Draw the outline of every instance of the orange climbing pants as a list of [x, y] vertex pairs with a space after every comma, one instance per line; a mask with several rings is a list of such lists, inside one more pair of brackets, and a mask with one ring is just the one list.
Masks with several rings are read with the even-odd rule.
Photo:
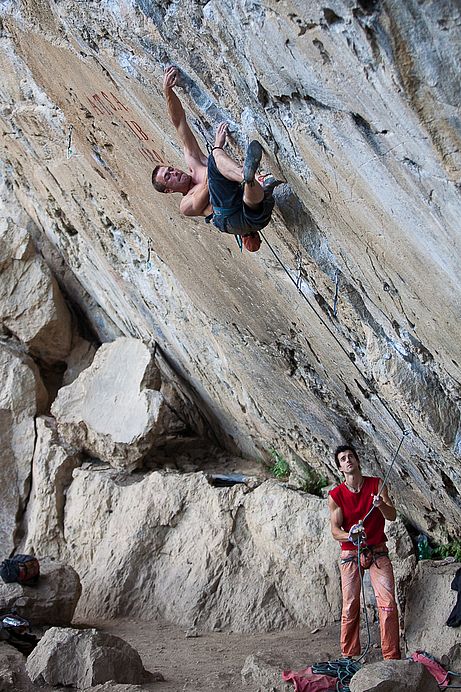
[[[386, 556], [377, 557], [369, 569], [371, 582], [377, 602], [380, 627], [382, 655], [384, 659], [400, 659], [398, 612], [395, 597], [394, 575], [390, 559]], [[356, 656], [360, 654], [360, 599], [361, 585], [357, 559], [340, 565], [343, 604], [341, 622], [341, 650], [343, 656]], [[355, 556], [357, 551], [343, 550], [341, 554], [341, 560]], [[383, 545], [373, 547], [376, 552], [384, 551], [387, 546]]]

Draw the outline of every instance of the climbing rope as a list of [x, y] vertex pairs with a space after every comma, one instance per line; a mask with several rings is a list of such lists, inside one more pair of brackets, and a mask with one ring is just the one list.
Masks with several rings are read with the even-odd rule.
[[402, 432], [406, 432], [406, 428], [403, 424], [390, 409], [387, 404], [382, 398], [374, 389], [364, 375], [350, 354], [330, 327], [322, 315], [315, 310], [311, 303], [299, 284], [298, 280], [294, 278], [281, 259], [270, 244], [261, 229], [259, 233], [278, 262], [289, 278], [296, 287], [298, 291], [336, 342], [351, 362], [360, 375], [361, 379], [364, 380], [367, 386], [380, 402]]
[[359, 658], [355, 659], [349, 658], [343, 658], [314, 664], [312, 667], [312, 673], [329, 675], [337, 678], [336, 688], [337, 692], [350, 692], [349, 684], [353, 676], [362, 666], [361, 662], [367, 655], [371, 645], [371, 634], [367, 608], [366, 609], [364, 586], [364, 571], [361, 566], [360, 557], [362, 542], [359, 536], [357, 546], [357, 563], [360, 580], [360, 588], [367, 631], [367, 643], [364, 651]]
[[[390, 473], [397, 458], [400, 449], [402, 445], [404, 440], [411, 432], [410, 430], [406, 429], [402, 431], [402, 436], [393, 457], [388, 469], [385, 475], [383, 482], [379, 491], [381, 493], [386, 485], [389, 479]], [[365, 521], [375, 508], [375, 505], [372, 506], [365, 516], [361, 522], [363, 524]]]
[[361, 668], [361, 664], [348, 658], [340, 659], [317, 663], [312, 666], [312, 672], [315, 674], [322, 674], [337, 678], [336, 689], [341, 692], [350, 692], [349, 684], [354, 674]]

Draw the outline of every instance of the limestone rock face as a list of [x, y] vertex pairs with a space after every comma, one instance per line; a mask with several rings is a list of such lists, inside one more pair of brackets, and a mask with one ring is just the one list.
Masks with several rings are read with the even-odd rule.
[[73, 344], [72, 348], [66, 360], [67, 368], [64, 375], [62, 384], [65, 386], [70, 384], [77, 378], [80, 373], [92, 363], [96, 350], [94, 346], [83, 338], [77, 338]]
[[455, 572], [461, 567], [460, 563], [441, 564], [431, 560], [424, 560], [417, 563], [413, 579], [408, 587], [405, 617], [405, 640], [408, 653], [412, 653], [418, 650], [427, 651], [440, 660], [444, 656], [448, 656], [450, 669], [457, 671], [461, 665], [460, 628], [451, 628], [445, 624], [457, 600], [457, 593], [450, 588]]
[[16, 583], [10, 583], [6, 584], [0, 581], [0, 607], [2, 611], [14, 611], [34, 624], [39, 625], [68, 625], [72, 620], [81, 592], [81, 586], [79, 576], [71, 566], [59, 563], [47, 557], [39, 558], [40, 566], [40, 577], [36, 586], [28, 586]]
[[[7, 194], [16, 199], [29, 217], [28, 227], [44, 258], [103, 342], [124, 335], [159, 344], [191, 400], [199, 402], [204, 424], [222, 444], [244, 456], [264, 458], [275, 441], [336, 475], [330, 452], [336, 444], [353, 437], [367, 473], [384, 473], [406, 427], [413, 432], [397, 459], [390, 483], [399, 506], [422, 530], [441, 535], [442, 517], [446, 530], [455, 535], [460, 524], [461, 434], [459, 423], [460, 339], [459, 227], [461, 50], [459, 1], [336, 0], [332, 3], [270, 0], [98, 3], [12, 0], [2, 4], [1, 47], [2, 84], [0, 170]], [[166, 115], [162, 83], [163, 67], [171, 62], [180, 67], [179, 94], [201, 147], [212, 141], [218, 121], [229, 121], [234, 134], [227, 150], [241, 161], [247, 140], [256, 136], [265, 146], [264, 166], [288, 182], [289, 191], [277, 193], [277, 208], [259, 254], [239, 253], [235, 239], [204, 224], [202, 219], [180, 217], [178, 195], [158, 195], [150, 186], [151, 169], [161, 161], [184, 167], [181, 143]]]
[[111, 681], [122, 683], [142, 683], [147, 676], [138, 653], [122, 639], [113, 635], [99, 632], [94, 629], [86, 630], [52, 627], [44, 635], [27, 660], [27, 672], [32, 681], [39, 684], [71, 686], [83, 689]]
[[182, 425], [167, 406], [160, 390], [160, 374], [154, 362], [152, 352], [139, 339], [121, 338], [110, 344], [104, 344], [97, 352], [91, 366], [85, 369], [74, 382], [60, 390], [51, 410], [57, 421], [58, 431], [68, 443], [119, 468], [132, 469], [141, 464], [143, 456], [158, 438], [181, 429]]
[[71, 343], [71, 324], [70, 315], [55, 278], [41, 256], [37, 255], [29, 234], [26, 230], [16, 227], [10, 218], [0, 220], [0, 325], [26, 345], [32, 354], [49, 363], [62, 360], [68, 355]]
[[367, 665], [360, 669], [351, 679], [350, 688], [351, 692], [437, 692], [439, 688], [435, 680], [422, 664], [406, 660], [401, 661], [383, 661]]
[[34, 416], [45, 408], [48, 397], [36, 366], [30, 358], [17, 346], [4, 340], [0, 340], [0, 480], [1, 511], [0, 516], [0, 554], [6, 557], [10, 554], [14, 545], [14, 533], [16, 529], [16, 516], [24, 506], [29, 491], [31, 464], [34, 452], [35, 436]]
[[41, 416], [36, 419], [36, 428], [37, 436], [32, 465], [32, 484], [26, 512], [22, 522], [24, 537], [18, 549], [19, 552], [46, 555], [67, 561], [68, 553], [64, 539], [64, 512], [67, 489], [72, 480], [72, 472], [81, 462], [78, 454], [73, 450], [67, 450], [59, 443], [54, 418]]
[[300, 625], [316, 627], [331, 622], [339, 616], [340, 596], [338, 588], [338, 549], [329, 533], [327, 510], [324, 500], [285, 488], [275, 481], [267, 481], [252, 491], [243, 485], [226, 488], [211, 487], [203, 474], [152, 473], [123, 480], [110, 471], [76, 469], [67, 496], [64, 533], [68, 545], [72, 545], [70, 559], [82, 578], [83, 590], [77, 613], [78, 618], [132, 616], [148, 619], [158, 614], [169, 620], [190, 627], [244, 631], [278, 629]]

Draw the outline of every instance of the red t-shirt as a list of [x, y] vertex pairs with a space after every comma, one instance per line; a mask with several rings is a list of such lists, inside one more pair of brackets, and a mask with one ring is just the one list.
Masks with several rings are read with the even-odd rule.
[[[328, 492], [336, 504], [341, 508], [343, 515], [342, 529], [348, 532], [352, 526], [364, 518], [372, 506], [373, 495], [377, 495], [380, 482], [380, 478], [364, 476], [363, 480], [363, 484], [359, 493], [354, 493], [348, 489], [344, 482]], [[385, 520], [380, 510], [377, 507], [366, 520], [364, 526], [367, 538], [366, 541], [368, 545], [373, 546], [378, 545], [387, 541], [384, 531]], [[357, 547], [349, 541], [341, 542], [341, 550], [357, 550]]]

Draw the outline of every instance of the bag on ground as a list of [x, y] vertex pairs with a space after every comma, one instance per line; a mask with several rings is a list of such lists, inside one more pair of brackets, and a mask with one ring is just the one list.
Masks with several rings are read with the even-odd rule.
[[11, 558], [4, 560], [0, 566], [0, 576], [6, 584], [14, 582], [27, 585], [33, 585], [37, 583], [40, 575], [40, 568], [39, 563], [36, 557], [29, 555], [18, 554]]

